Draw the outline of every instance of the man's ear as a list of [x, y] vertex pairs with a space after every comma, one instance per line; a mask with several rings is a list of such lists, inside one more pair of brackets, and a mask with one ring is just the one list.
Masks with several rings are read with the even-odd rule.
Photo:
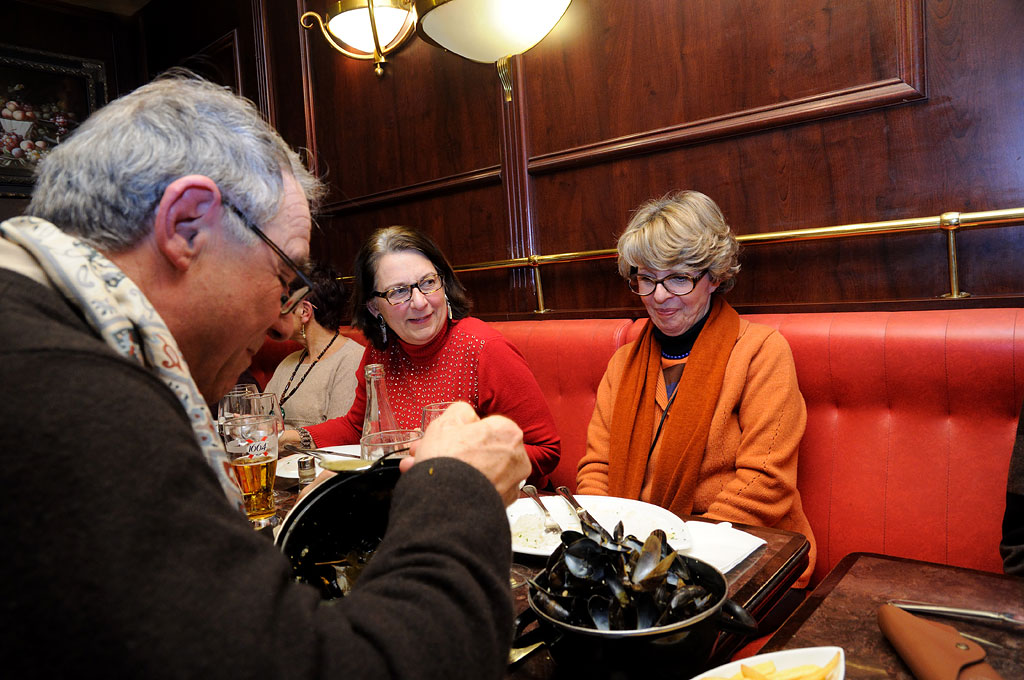
[[153, 234], [157, 248], [175, 269], [184, 270], [191, 265], [208, 240], [210, 228], [219, 228], [222, 211], [226, 208], [221, 204], [221, 194], [215, 182], [207, 177], [199, 175], [190, 175], [176, 179], [166, 188], [159, 203], [154, 221]]

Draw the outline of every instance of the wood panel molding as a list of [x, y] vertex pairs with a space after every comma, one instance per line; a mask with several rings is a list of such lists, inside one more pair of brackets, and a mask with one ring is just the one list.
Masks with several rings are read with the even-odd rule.
[[501, 183], [501, 168], [496, 166], [489, 168], [484, 168], [424, 182], [405, 186], [392, 190], [384, 191], [359, 197], [349, 200], [328, 203], [321, 206], [320, 213], [331, 216], [338, 216], [354, 212], [376, 209], [400, 203], [458, 191], [464, 191], [482, 186]]
[[623, 136], [573, 148], [537, 155], [530, 159], [529, 172], [538, 174], [578, 167], [756, 132], [926, 99], [924, 0], [911, 0], [896, 3], [896, 42], [892, 45], [897, 71], [889, 77], [777, 103]]

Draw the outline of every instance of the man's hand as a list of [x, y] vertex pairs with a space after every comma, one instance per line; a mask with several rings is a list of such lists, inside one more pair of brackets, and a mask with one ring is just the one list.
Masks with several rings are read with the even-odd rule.
[[412, 445], [412, 456], [403, 460], [400, 469], [404, 472], [413, 465], [437, 457], [455, 457], [475, 467], [492, 482], [507, 506], [518, 498], [520, 484], [530, 472], [531, 465], [525, 450], [522, 431], [514, 422], [504, 416], [489, 416], [481, 420], [467, 403], [459, 402], [451, 406], [438, 418], [430, 423], [422, 439]]

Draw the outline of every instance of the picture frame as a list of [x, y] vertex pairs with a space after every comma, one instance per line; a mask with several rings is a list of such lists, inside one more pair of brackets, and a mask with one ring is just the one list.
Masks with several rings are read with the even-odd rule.
[[27, 196], [31, 193], [34, 171], [38, 162], [89, 116], [108, 101], [105, 65], [101, 61], [13, 46], [0, 43], [0, 194], [7, 196]]

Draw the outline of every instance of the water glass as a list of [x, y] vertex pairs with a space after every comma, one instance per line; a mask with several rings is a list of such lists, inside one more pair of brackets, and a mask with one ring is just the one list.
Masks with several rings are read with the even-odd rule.
[[411, 444], [422, 437], [422, 431], [414, 429], [407, 429], [403, 430], [387, 430], [369, 434], [362, 437], [360, 441], [360, 459], [372, 461], [387, 455], [401, 451], [406, 450], [401, 456], [391, 456], [395, 457], [402, 457], [409, 455], [407, 451]]
[[446, 411], [448, 407], [457, 402], [447, 401], [449, 402], [438, 402], [429, 404], [424, 407], [422, 413], [421, 428], [425, 431], [430, 422], [436, 419]]

